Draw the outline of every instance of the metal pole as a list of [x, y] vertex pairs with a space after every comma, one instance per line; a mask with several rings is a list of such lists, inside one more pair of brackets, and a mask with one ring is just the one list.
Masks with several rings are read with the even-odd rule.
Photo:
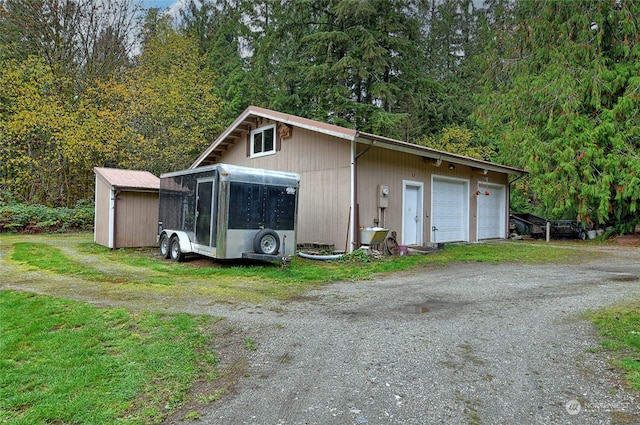
[[551, 224], [552, 223], [548, 222], [546, 224], [546, 241], [547, 243], [550, 242], [550, 238]]

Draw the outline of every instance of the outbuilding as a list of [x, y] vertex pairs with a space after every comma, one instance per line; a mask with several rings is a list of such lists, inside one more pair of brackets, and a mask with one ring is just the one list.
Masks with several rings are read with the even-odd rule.
[[157, 232], [160, 179], [148, 171], [126, 170], [109, 168], [95, 167], [95, 208], [94, 241], [99, 244], [113, 249], [117, 248], [153, 246], [157, 245]]
[[191, 169], [221, 162], [257, 168], [295, 172], [300, 175], [297, 241], [302, 242], [316, 242], [331, 245], [337, 249], [350, 251], [360, 246], [360, 229], [382, 227], [396, 232], [399, 245], [422, 246], [432, 243], [449, 242], [473, 242], [489, 239], [503, 239], [508, 237], [509, 197], [511, 183], [526, 174], [524, 170], [463, 156], [250, 105], [196, 160]]

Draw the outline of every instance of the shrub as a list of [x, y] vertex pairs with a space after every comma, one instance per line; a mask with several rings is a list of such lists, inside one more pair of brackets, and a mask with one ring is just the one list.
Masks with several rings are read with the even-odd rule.
[[54, 208], [38, 204], [28, 205], [13, 203], [0, 203], [0, 232], [23, 232], [28, 233], [51, 232], [75, 230], [88, 230], [92, 229], [94, 218], [94, 208], [92, 204], [87, 201], [79, 201], [74, 208], [66, 208], [62, 207]]
[[348, 254], [342, 256], [339, 261], [349, 263], [364, 263], [371, 262], [371, 257], [365, 252], [361, 249], [357, 249], [352, 252]]

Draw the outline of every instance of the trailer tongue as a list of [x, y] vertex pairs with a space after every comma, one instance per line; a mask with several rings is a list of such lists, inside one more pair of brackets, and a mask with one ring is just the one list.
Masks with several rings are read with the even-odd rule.
[[193, 253], [219, 259], [236, 259], [243, 258], [286, 262], [295, 252], [299, 175], [295, 173], [256, 169], [225, 164], [217, 164], [210, 166], [164, 174], [160, 176], [160, 198], [158, 236], [160, 252], [163, 257], [179, 261], [187, 254]]

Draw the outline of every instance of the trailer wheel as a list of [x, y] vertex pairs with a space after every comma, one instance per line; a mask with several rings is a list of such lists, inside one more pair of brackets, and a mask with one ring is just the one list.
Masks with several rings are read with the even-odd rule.
[[170, 245], [170, 256], [173, 261], [179, 262], [183, 260], [184, 256], [180, 248], [180, 242], [178, 237], [174, 236], [171, 240]]
[[257, 233], [254, 239], [254, 251], [259, 254], [274, 255], [278, 253], [280, 245], [280, 240], [278, 234], [274, 230], [268, 229], [264, 229]]
[[160, 236], [159, 245], [159, 249], [161, 257], [165, 259], [169, 258], [170, 254], [170, 244], [169, 239], [166, 233], [164, 233]]

